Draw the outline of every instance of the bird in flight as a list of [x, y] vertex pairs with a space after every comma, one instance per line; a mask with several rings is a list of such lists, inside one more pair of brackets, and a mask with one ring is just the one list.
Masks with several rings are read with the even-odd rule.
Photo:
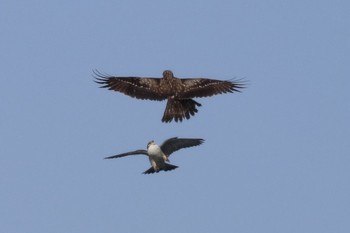
[[182, 122], [183, 119], [188, 119], [196, 114], [198, 111], [196, 107], [201, 107], [200, 103], [196, 102], [193, 98], [208, 97], [219, 94], [227, 93], [240, 92], [240, 89], [244, 87], [244, 83], [239, 80], [234, 81], [232, 80], [223, 81], [219, 80], [203, 78], [184, 78], [182, 79], [174, 77], [173, 72], [169, 70], [164, 70], [162, 78], [144, 77], [116, 77], [102, 74], [97, 71], [93, 71], [96, 79], [95, 82], [102, 85], [101, 88], [107, 88], [110, 90], [117, 91], [134, 98], [152, 100], [158, 101], [167, 100], [167, 104], [161, 121], [167, 123], [173, 120]]
[[149, 142], [147, 146], [147, 150], [142, 149], [124, 153], [104, 158], [107, 159], [119, 158], [131, 155], [135, 155], [140, 154], [147, 155], [151, 164], [151, 168], [142, 173], [147, 174], [157, 173], [162, 170], [169, 171], [177, 168], [178, 166], [173, 165], [165, 162], [168, 161], [169, 163], [169, 157], [172, 153], [181, 149], [200, 145], [205, 141], [202, 139], [182, 138], [175, 137], [167, 139], [159, 147], [153, 140]]

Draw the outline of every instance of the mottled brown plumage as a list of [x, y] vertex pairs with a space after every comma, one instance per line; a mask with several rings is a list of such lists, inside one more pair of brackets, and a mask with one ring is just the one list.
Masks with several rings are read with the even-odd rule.
[[164, 70], [162, 78], [144, 77], [116, 77], [102, 74], [96, 71], [95, 73], [97, 83], [102, 85], [101, 88], [107, 88], [111, 90], [117, 91], [129, 96], [139, 99], [144, 99], [160, 101], [168, 99], [162, 120], [162, 122], [171, 122], [173, 119], [177, 122], [195, 115], [199, 111], [195, 108], [202, 105], [191, 98], [208, 97], [219, 94], [236, 92], [240, 89], [244, 87], [243, 83], [239, 81], [225, 81], [202, 78], [187, 78], [183, 79], [175, 78], [171, 70]]

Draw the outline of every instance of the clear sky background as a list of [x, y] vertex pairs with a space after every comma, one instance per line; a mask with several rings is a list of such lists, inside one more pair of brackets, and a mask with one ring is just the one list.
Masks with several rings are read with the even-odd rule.
[[[238, 232], [242, 233], [259, 232], [319, 232], [345, 233], [350, 232], [350, 11], [350, 2], [345, 0], [283, 1], [131, 1], [4, 1], [0, 2], [0, 60], [1, 72], [0, 101], [0, 232], [13, 233], [24, 232], [28, 233], [165, 232]], [[160, 123], [166, 102], [141, 101], [101, 88], [93, 81], [92, 73], [93, 69], [119, 76], [148, 76], [161, 77], [163, 70], [172, 69], [176, 77], [203, 77], [221, 79], [243, 78], [249, 82], [243, 92], [195, 100], [203, 104], [196, 116], [182, 123]], [[171, 158], [171, 163], [179, 166], [177, 170], [150, 175], [140, 174], [150, 167], [147, 157], [142, 155], [103, 161], [104, 157], [137, 149], [145, 149], [148, 141], [153, 139], [160, 143], [172, 136], [203, 138], [207, 141], [201, 146], [178, 151]]]

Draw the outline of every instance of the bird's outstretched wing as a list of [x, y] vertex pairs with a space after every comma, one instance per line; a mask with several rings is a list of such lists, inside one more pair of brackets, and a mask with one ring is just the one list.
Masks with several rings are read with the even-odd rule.
[[130, 155], [134, 155], [141, 154], [148, 155], [146, 150], [135, 150], [137, 151], [133, 151], [120, 154], [112, 156], [106, 157], [103, 159], [108, 159], [119, 158], [124, 157]]
[[242, 80], [230, 80], [224, 81], [211, 79], [199, 78], [192, 78], [190, 79], [181, 79], [182, 83], [185, 87], [183, 92], [179, 94], [180, 99], [181, 98], [187, 98], [204, 97], [208, 97], [219, 94], [225, 93], [240, 92], [240, 90], [238, 89], [244, 88], [245, 84]]
[[181, 138], [173, 137], [164, 141], [162, 145], [160, 147], [167, 157], [168, 156], [174, 152], [183, 148], [191, 147], [193, 146], [197, 146], [203, 143], [204, 141], [204, 139], [199, 139]]
[[95, 82], [102, 85], [101, 88], [107, 88], [111, 90], [117, 91], [134, 98], [141, 99], [157, 100], [160, 101], [166, 99], [166, 96], [164, 96], [159, 92], [159, 88], [160, 78], [152, 78], [130, 77], [116, 77], [103, 74], [97, 71], [94, 71]]

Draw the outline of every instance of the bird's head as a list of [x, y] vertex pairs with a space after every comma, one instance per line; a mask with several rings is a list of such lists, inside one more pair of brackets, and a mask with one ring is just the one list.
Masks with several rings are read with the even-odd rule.
[[173, 77], [173, 72], [170, 70], [165, 70], [163, 73], [163, 78], [173, 78], [174, 76]]
[[154, 140], [150, 140], [152, 141], [148, 142], [147, 146], [147, 150], [151, 145], [155, 145], [155, 144]]

